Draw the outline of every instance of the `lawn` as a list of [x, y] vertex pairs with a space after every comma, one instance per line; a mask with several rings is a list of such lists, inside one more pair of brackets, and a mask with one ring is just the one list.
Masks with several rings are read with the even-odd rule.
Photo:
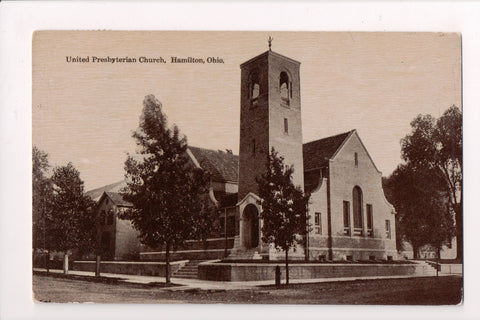
[[85, 302], [108, 303], [218, 303], [296, 304], [375, 304], [398, 305], [430, 305], [459, 304], [462, 299], [462, 277], [431, 277], [402, 279], [366, 280], [309, 284], [298, 284], [276, 288], [272, 286], [259, 287], [246, 290], [187, 290], [169, 291], [156, 286], [122, 283], [113, 284], [72, 279], [66, 279], [40, 275], [33, 275], [33, 288], [36, 300], [42, 302]]

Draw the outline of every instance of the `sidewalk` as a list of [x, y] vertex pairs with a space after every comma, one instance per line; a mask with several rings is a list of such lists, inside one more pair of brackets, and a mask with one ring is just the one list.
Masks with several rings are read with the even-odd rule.
[[[233, 282], [211, 281], [195, 279], [188, 279], [171, 277], [171, 282], [180, 286], [162, 288], [162, 290], [167, 290], [171, 291], [196, 289], [205, 290], [230, 290], [253, 289], [260, 289], [259, 286], [272, 285], [276, 284], [274, 280], [258, 281]], [[307, 283], [313, 283], [360, 280], [393, 279], [406, 278], [414, 278], [420, 276], [412, 275], [408, 275], [406, 276], [380, 276], [358, 277], [328, 278], [304, 279], [290, 279], [290, 284]], [[130, 275], [123, 274], [101, 273], [101, 277], [116, 278], [121, 279], [125, 282], [138, 284], [163, 283], [165, 282], [165, 277]], [[78, 271], [70, 270], [69, 275], [89, 276], [94, 277], [96, 273], [85, 271]], [[63, 270], [55, 269], [50, 269], [50, 273], [63, 274]], [[40, 268], [33, 268], [33, 271], [46, 273], [46, 269]], [[439, 276], [451, 276], [451, 274], [445, 274], [439, 273]], [[286, 280], [282, 280], [282, 284], [284, 284]]]

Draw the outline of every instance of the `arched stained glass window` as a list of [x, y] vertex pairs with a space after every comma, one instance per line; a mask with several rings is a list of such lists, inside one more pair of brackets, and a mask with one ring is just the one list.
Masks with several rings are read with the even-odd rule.
[[363, 227], [363, 216], [362, 211], [363, 201], [362, 197], [363, 197], [361, 188], [359, 186], [355, 186], [353, 189], [353, 212], [354, 228], [357, 229], [362, 229]]

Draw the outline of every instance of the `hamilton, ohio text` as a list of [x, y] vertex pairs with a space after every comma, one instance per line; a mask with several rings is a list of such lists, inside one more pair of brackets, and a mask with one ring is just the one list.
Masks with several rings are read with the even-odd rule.
[[212, 64], [225, 63], [223, 58], [219, 57], [208, 57], [204, 58], [192, 57], [182, 57], [172, 56], [168, 58], [164, 58], [160, 56], [156, 57], [148, 57], [144, 56], [136, 57], [128, 57], [106, 56], [102, 57], [101, 56], [90, 56], [66, 56], [66, 63], [87, 63], [104, 64], [127, 63], [157, 63], [164, 64], [168, 63], [175, 64]]

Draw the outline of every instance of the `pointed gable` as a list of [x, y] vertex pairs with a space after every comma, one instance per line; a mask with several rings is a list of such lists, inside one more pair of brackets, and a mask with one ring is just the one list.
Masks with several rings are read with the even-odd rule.
[[126, 207], [130, 207], [133, 205], [129, 202], [125, 201], [120, 193], [112, 192], [105, 192], [115, 205], [120, 206]]
[[339, 148], [343, 145], [346, 140], [355, 130], [352, 130], [347, 132], [303, 144], [304, 171], [321, 168], [328, 166], [328, 162], [337, 152]]

